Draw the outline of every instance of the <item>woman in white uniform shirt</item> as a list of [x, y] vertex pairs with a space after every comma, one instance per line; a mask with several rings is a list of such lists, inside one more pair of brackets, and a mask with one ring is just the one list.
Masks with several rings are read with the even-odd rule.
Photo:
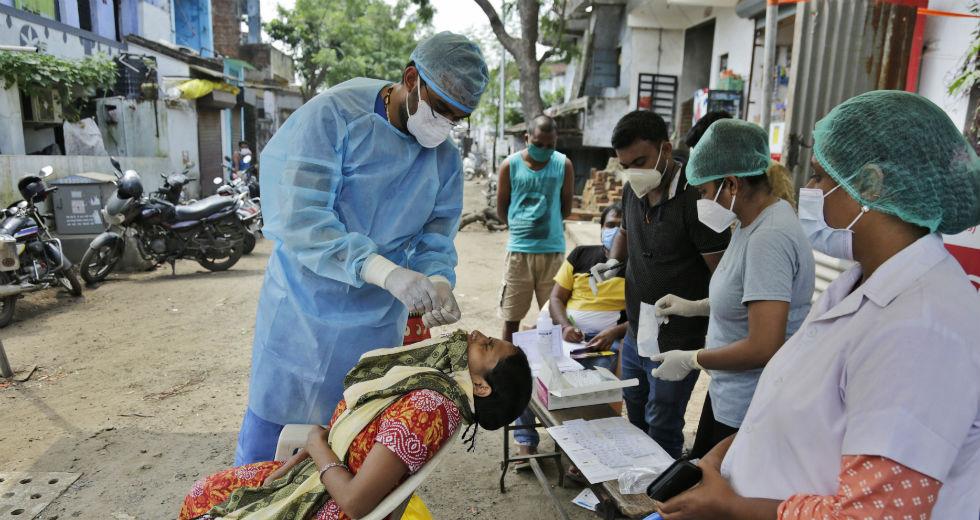
[[944, 112], [925, 98], [900, 91], [874, 91], [847, 100], [818, 123], [814, 135], [814, 175], [800, 195], [800, 218], [816, 250], [838, 257], [855, 259], [857, 264], [834, 281], [815, 305], [800, 330], [780, 349], [765, 368], [739, 433], [721, 443], [701, 460], [703, 483], [660, 506], [664, 520], [895, 518], [977, 519], [980, 514], [980, 297], [956, 261], [945, 251], [940, 233], [953, 234], [980, 223], [980, 160]]

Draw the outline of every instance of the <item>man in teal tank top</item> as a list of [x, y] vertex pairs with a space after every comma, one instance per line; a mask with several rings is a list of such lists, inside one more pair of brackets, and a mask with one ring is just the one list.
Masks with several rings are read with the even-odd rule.
[[501, 165], [498, 178], [497, 212], [501, 220], [508, 224], [509, 230], [505, 273], [501, 292], [499, 313], [505, 324], [502, 336], [505, 340], [510, 341], [530, 307], [532, 297], [536, 298], [539, 310], [548, 299], [554, 284], [554, 277], [561, 265], [565, 252], [563, 221], [571, 212], [574, 183], [574, 173], [571, 161], [555, 150], [558, 134], [554, 120], [547, 116], [541, 115], [532, 120], [525, 135], [527, 148], [511, 156]]

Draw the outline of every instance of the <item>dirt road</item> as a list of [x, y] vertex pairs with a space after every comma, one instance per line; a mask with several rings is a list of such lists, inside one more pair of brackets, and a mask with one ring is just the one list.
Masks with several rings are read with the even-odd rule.
[[[175, 519], [182, 498], [197, 477], [231, 465], [237, 432], [245, 406], [255, 308], [271, 243], [261, 240], [255, 252], [225, 273], [209, 273], [193, 262], [178, 262], [176, 278], [166, 268], [147, 273], [114, 276], [76, 301], [65, 293], [39, 292], [19, 301], [15, 323], [0, 332], [0, 336], [15, 369], [37, 364], [39, 369], [27, 383], [0, 384], [0, 471], [64, 471], [81, 473], [82, 477], [38, 517], [44, 519]], [[501, 496], [496, 488], [502, 447], [501, 433], [480, 431], [475, 452], [467, 453], [460, 444], [422, 489], [420, 494], [437, 519], [522, 519], [555, 517], [549, 501], [531, 474], [508, 474], [508, 492]], [[496, 305], [506, 234], [486, 232], [477, 224], [460, 232], [457, 242], [460, 258], [456, 295], [465, 316], [459, 326], [499, 335]], [[569, 502], [580, 488], [555, 489], [573, 518], [595, 518]], [[479, 202], [478, 186], [467, 186], [467, 205], [475, 207]], [[696, 399], [688, 413], [695, 418], [701, 401]], [[545, 462], [546, 470], [554, 476], [554, 469]]]

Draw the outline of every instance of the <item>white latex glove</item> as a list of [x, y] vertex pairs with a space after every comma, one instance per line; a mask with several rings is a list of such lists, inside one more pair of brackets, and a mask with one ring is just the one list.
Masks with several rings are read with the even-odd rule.
[[661, 362], [660, 366], [652, 371], [652, 375], [657, 378], [667, 381], [678, 381], [683, 379], [694, 369], [700, 370], [704, 368], [698, 363], [697, 358], [698, 353], [703, 349], [691, 351], [674, 350], [658, 354], [650, 358], [653, 362]]
[[606, 281], [616, 276], [620, 269], [615, 269], [622, 263], [616, 259], [609, 259], [608, 261], [594, 265], [590, 270], [590, 287], [594, 295], [598, 293], [598, 284]]
[[435, 287], [430, 279], [419, 273], [399, 266], [379, 255], [371, 255], [363, 264], [361, 270], [361, 277], [367, 282], [381, 287], [387, 290], [407, 307], [410, 312], [417, 312], [426, 313], [443, 306], [443, 304]]
[[444, 277], [438, 276], [434, 276], [429, 278], [433, 283], [436, 289], [439, 299], [442, 303], [441, 307], [436, 308], [422, 316], [423, 324], [428, 328], [439, 326], [449, 325], [457, 322], [461, 317], [461, 312], [454, 296], [450, 282]]
[[669, 316], [674, 315], [686, 317], [710, 316], [710, 307], [708, 299], [693, 301], [681, 298], [672, 294], [668, 294], [655, 302], [655, 312], [657, 316]]

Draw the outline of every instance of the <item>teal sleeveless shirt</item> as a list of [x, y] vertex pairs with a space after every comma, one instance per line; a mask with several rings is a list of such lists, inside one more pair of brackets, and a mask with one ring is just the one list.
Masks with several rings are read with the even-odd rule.
[[522, 253], [565, 253], [565, 243], [561, 210], [561, 193], [565, 175], [566, 156], [555, 151], [544, 168], [538, 171], [531, 170], [522, 159], [521, 153], [517, 153], [508, 158], [510, 173], [511, 199], [508, 214], [509, 233], [508, 251]]

